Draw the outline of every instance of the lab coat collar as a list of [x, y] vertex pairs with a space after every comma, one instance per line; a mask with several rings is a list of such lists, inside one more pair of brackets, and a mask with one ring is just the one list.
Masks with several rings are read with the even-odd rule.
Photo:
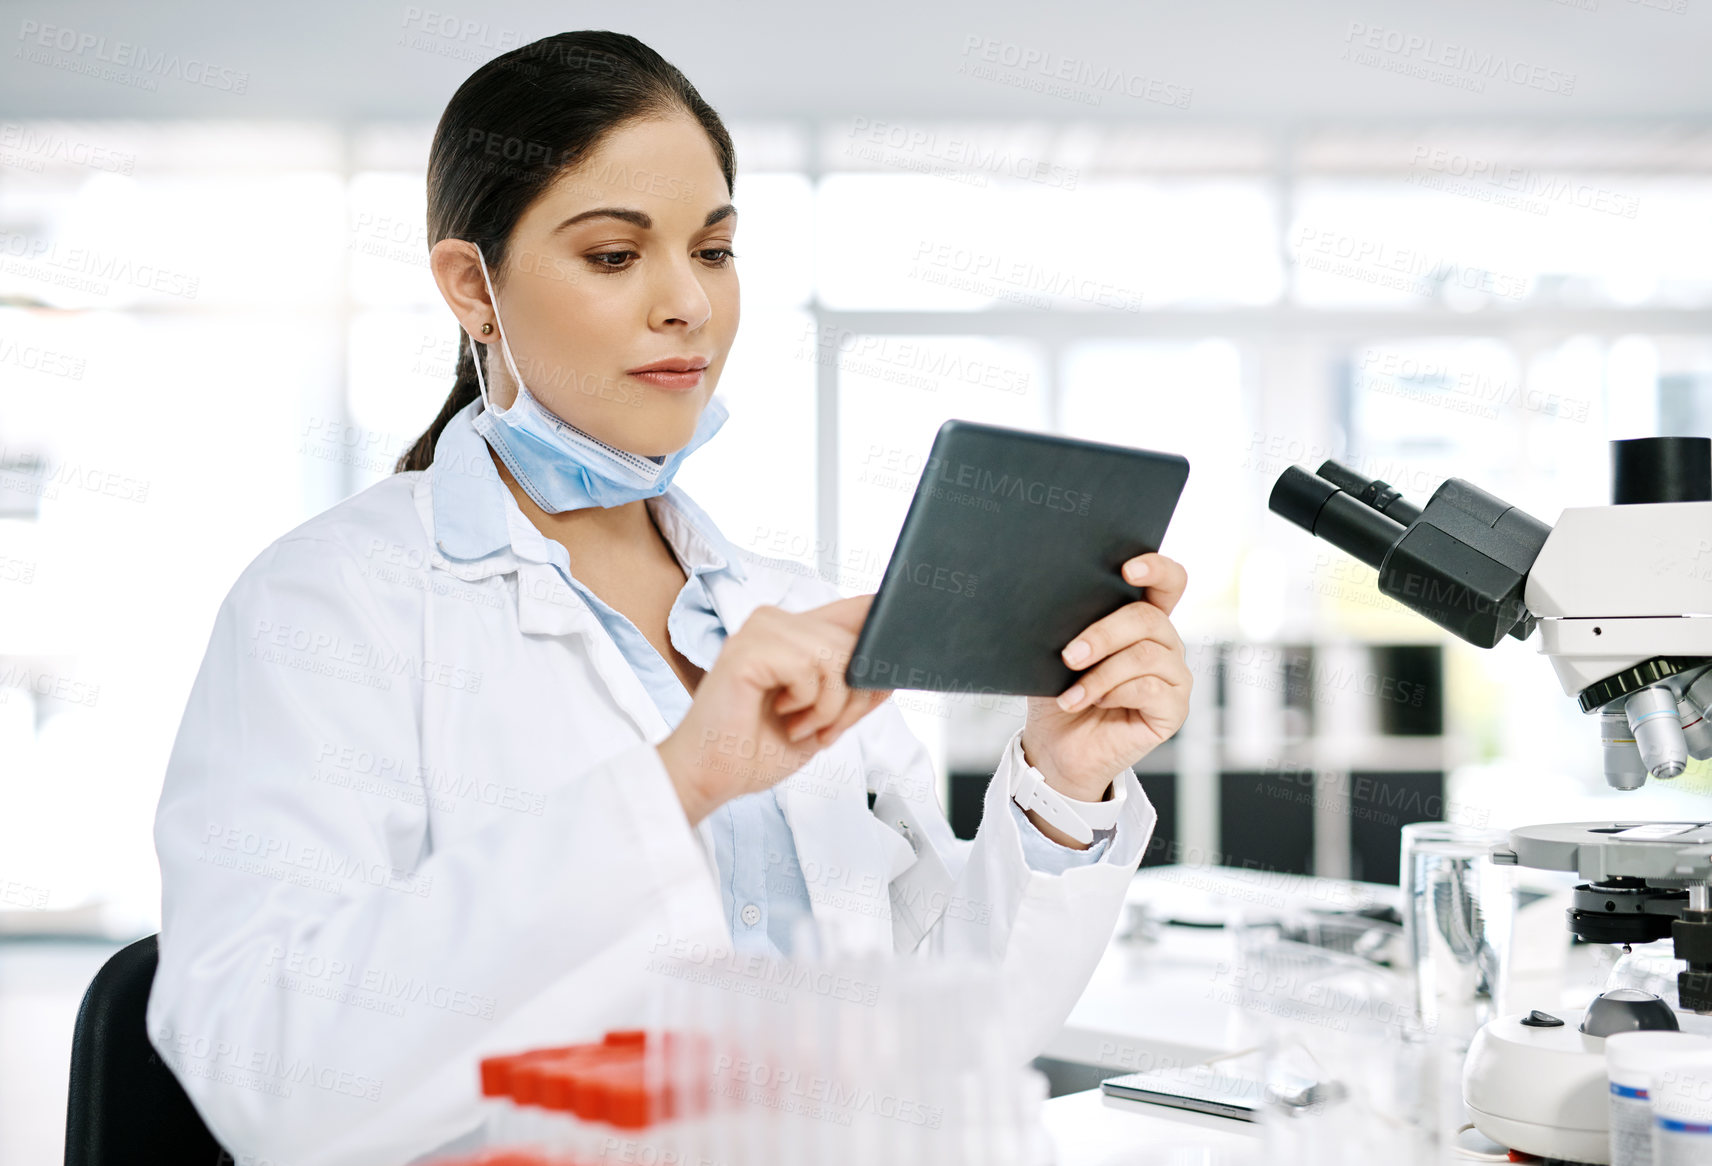
[[[587, 636], [599, 674], [648, 740], [663, 736], [667, 729], [639, 680], [600, 627], [598, 617], [562, 574], [570, 568], [564, 548], [546, 538], [529, 520], [499, 476], [484, 440], [470, 422], [481, 406], [478, 399], [454, 415], [437, 441], [434, 462], [415, 490], [418, 511], [430, 535], [433, 566], [468, 582], [515, 573], [518, 628], [526, 634]], [[761, 561], [751, 564], [700, 508], [674, 484], [664, 495], [647, 500], [650, 511], [687, 573], [699, 578], [727, 634], [734, 633], [759, 606], [780, 602], [791, 587], [795, 575]]]
[[[555, 559], [547, 540], [524, 515], [495, 468], [485, 440], [473, 427], [473, 419], [482, 407], [478, 397], [453, 416], [436, 442], [431, 486], [433, 535], [438, 550], [449, 559], [474, 564], [509, 548], [524, 561], [549, 564]], [[646, 500], [650, 512], [688, 570], [728, 570], [739, 582], [749, 579], [741, 554], [705, 513], [674, 484], [663, 495]]]
[[498, 475], [484, 439], [473, 428], [472, 419], [482, 406], [479, 398], [471, 402], [452, 417], [437, 440], [432, 465], [432, 498], [433, 538], [440, 552], [453, 560], [478, 561], [511, 545], [506, 509], [508, 491]]

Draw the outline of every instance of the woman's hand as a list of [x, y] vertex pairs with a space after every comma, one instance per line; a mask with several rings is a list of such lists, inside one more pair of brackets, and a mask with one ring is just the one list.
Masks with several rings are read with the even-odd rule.
[[799, 768], [892, 694], [890, 690], [850, 689], [843, 675], [874, 595], [869, 594], [842, 599], [808, 611], [793, 613], [771, 606], [758, 607], [736, 633], [728, 637], [712, 668], [701, 678], [684, 721], [656, 747], [693, 825], [731, 798], [768, 788]]
[[[1151, 552], [1125, 562], [1125, 579], [1145, 586], [1144, 599], [1128, 604], [1086, 628], [1061, 654], [1067, 666], [1085, 670], [1059, 698], [1030, 697], [1022, 741], [1025, 760], [1041, 771], [1049, 785], [1067, 797], [1084, 801], [1102, 801], [1115, 773], [1129, 767], [1175, 733], [1185, 719], [1193, 680], [1185, 660], [1183, 642], [1168, 618], [1186, 588], [1186, 573], [1180, 563]], [[1087, 645], [1080, 654], [1072, 652], [1078, 643]]]

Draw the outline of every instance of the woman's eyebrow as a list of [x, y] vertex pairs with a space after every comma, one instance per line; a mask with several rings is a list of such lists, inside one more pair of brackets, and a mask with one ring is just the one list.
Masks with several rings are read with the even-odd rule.
[[[585, 211], [566, 219], [554, 229], [554, 233], [584, 220], [599, 217], [610, 217], [631, 223], [643, 230], [651, 230], [653, 225], [651, 217], [644, 212], [627, 208], [603, 207]], [[736, 209], [733, 204], [728, 203], [710, 212], [704, 223], [704, 229], [736, 213]]]

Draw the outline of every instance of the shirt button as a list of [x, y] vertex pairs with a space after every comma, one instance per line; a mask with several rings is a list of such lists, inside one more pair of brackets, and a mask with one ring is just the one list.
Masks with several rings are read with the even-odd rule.
[[745, 905], [741, 910], [740, 916], [744, 924], [751, 927], [755, 926], [760, 921], [761, 913], [757, 905], [751, 903]]

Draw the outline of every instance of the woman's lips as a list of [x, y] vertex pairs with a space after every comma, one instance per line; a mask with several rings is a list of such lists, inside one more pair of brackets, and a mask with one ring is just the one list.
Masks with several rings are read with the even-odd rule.
[[705, 368], [681, 372], [658, 370], [627, 373], [626, 375], [642, 381], [658, 388], [673, 391], [684, 391], [698, 387], [702, 383]]

